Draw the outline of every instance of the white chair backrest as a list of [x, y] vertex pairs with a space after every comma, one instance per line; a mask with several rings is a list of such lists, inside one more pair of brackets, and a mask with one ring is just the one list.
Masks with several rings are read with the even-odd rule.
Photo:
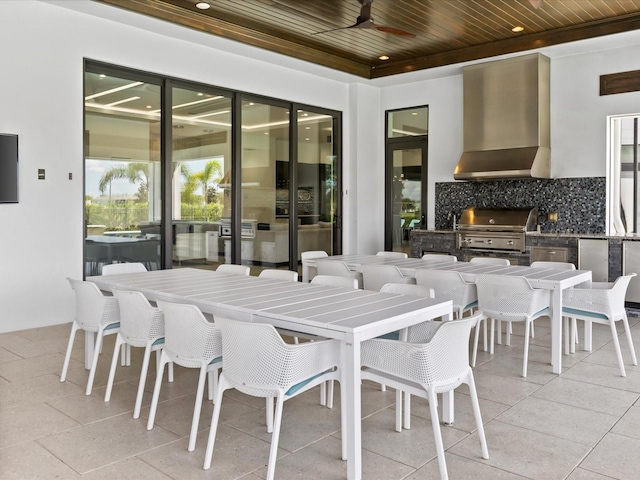
[[363, 288], [367, 290], [379, 291], [385, 283], [396, 283], [415, 284], [415, 279], [411, 277], [407, 277], [403, 276], [399, 268], [394, 265], [370, 265], [364, 264], [362, 266]]
[[158, 307], [153, 307], [141, 292], [132, 291], [114, 290], [114, 295], [118, 300], [120, 311], [120, 333], [127, 343], [136, 347], [144, 347], [150, 341], [164, 336], [164, 316], [162, 311]]
[[76, 307], [75, 320], [83, 329], [91, 331], [97, 331], [99, 326], [115, 322], [119, 320], [119, 308], [117, 299], [115, 297], [105, 296], [95, 284], [91, 282], [84, 281], [67, 278], [71, 286], [75, 293], [76, 303]]
[[433, 289], [429, 288], [419, 285], [412, 284], [392, 283], [386, 283], [381, 287], [380, 292], [383, 293], [390, 293], [420, 297], [435, 298], [435, 294]]
[[536, 268], [549, 268], [567, 270], [576, 270], [574, 263], [562, 262], [541, 261], [537, 261], [530, 264], [531, 267]]
[[356, 289], [358, 288], [358, 283], [357, 279], [339, 276], [331, 275], [317, 275], [311, 280], [310, 284], [323, 285], [351, 288]]
[[301, 253], [301, 259], [302, 261], [312, 259], [327, 257], [328, 253], [324, 251], [306, 251]]
[[315, 358], [309, 362], [309, 351], [306, 343], [299, 345], [287, 345], [272, 325], [236, 321], [223, 318], [216, 318], [216, 322], [221, 330], [222, 336], [222, 349], [223, 375], [235, 388], [244, 393], [260, 397], [273, 397], [278, 390], [283, 394], [293, 385], [335, 366], [335, 358], [339, 358], [339, 343], [335, 342], [332, 358]]
[[503, 320], [522, 321], [534, 315], [550, 305], [550, 291], [541, 289], [533, 289], [526, 278], [510, 276], [483, 274], [477, 276], [476, 281], [478, 300], [478, 308], [488, 317]]
[[350, 270], [346, 262], [334, 260], [321, 259], [316, 262], [317, 275], [325, 275], [340, 276], [357, 280], [358, 284], [358, 288], [362, 288], [362, 273]]
[[250, 269], [248, 266], [232, 264], [222, 264], [217, 267], [216, 272], [236, 275], [245, 276], [250, 276]]
[[129, 263], [123, 263], [107, 264], [102, 267], [102, 275], [110, 275], [131, 273], [146, 272], [147, 270], [145, 266], [141, 263], [137, 262], [133, 262]]
[[408, 258], [408, 254], [407, 254], [403, 252], [389, 251], [378, 251], [376, 255], [378, 256], [382, 256], [391, 258], [395, 258], [404, 259]]
[[443, 300], [451, 300], [454, 308], [460, 316], [471, 304], [477, 300], [477, 294], [475, 284], [465, 282], [460, 273], [456, 271], [452, 271], [421, 269], [416, 269], [416, 284], [434, 290], [436, 298]]
[[197, 368], [207, 364], [222, 355], [222, 340], [220, 331], [216, 324], [209, 322], [195, 305], [173, 303], [158, 301], [158, 307], [164, 312], [165, 340], [163, 349], [175, 363], [188, 368]]
[[452, 263], [457, 261], [457, 257], [453, 255], [437, 254], [425, 254], [420, 257], [424, 260], [435, 261], [447, 262], [451, 262]]
[[505, 258], [483, 257], [475, 257], [470, 260], [470, 263], [477, 264], [497, 265], [504, 266], [509, 266], [510, 264], [509, 260]]
[[269, 269], [265, 269], [260, 272], [258, 276], [264, 278], [278, 279], [280, 280], [296, 282], [298, 281], [298, 272], [287, 270]]

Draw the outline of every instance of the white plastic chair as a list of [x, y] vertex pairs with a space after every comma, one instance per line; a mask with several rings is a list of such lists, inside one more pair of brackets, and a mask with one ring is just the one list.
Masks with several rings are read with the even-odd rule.
[[[206, 451], [204, 465], [205, 470], [211, 467], [212, 458], [224, 391], [232, 387], [245, 394], [268, 399], [268, 413], [273, 415], [273, 401], [275, 398], [275, 416], [266, 479], [273, 480], [284, 402], [328, 380], [340, 380], [340, 341], [330, 340], [311, 342], [295, 345], [286, 344], [279, 335], [273, 326], [264, 324], [240, 322], [217, 317], [216, 321], [222, 332], [223, 369], [219, 381]], [[345, 412], [346, 389], [341, 387], [341, 412]], [[346, 435], [342, 435], [342, 458], [346, 460]], [[346, 432], [345, 416], [341, 415], [342, 432]]]
[[[525, 322], [524, 347], [522, 376], [527, 377], [527, 368], [530, 328], [533, 321], [537, 318], [549, 315], [551, 298], [548, 290], [532, 288], [526, 278], [520, 277], [484, 274], [479, 274], [476, 279], [476, 283], [478, 299], [478, 307], [485, 318], [491, 318], [490, 353], [493, 354], [494, 348], [494, 340], [495, 320], [507, 321], [507, 345], [510, 345], [510, 322]], [[477, 341], [473, 353], [472, 365], [474, 365], [477, 352]]]
[[228, 264], [220, 264], [215, 271], [220, 273], [224, 273], [243, 276], [250, 276], [250, 267], [244, 265]]
[[408, 254], [403, 252], [389, 251], [380, 251], [376, 253], [377, 256], [381, 256], [391, 258], [405, 259], [408, 258]]
[[114, 297], [104, 295], [94, 283], [67, 278], [75, 293], [76, 305], [75, 317], [72, 323], [71, 330], [60, 379], [61, 383], [65, 381], [76, 333], [79, 329], [89, 332], [97, 332], [93, 356], [85, 393], [90, 396], [96, 372], [97, 363], [103, 341], [104, 336], [118, 333], [120, 326], [120, 318], [118, 300]]
[[452, 262], [457, 262], [457, 257], [453, 255], [437, 254], [425, 254], [420, 258], [423, 260], [434, 261], [449, 262], [454, 263]]
[[[578, 342], [577, 323], [575, 318], [563, 317], [565, 321], [564, 322], [565, 354], [575, 353], [575, 346]], [[548, 268], [566, 270], [576, 270], [574, 263], [564, 262], [537, 261], [530, 264], [531, 268]], [[569, 334], [569, 326], [571, 326], [571, 334]], [[573, 338], [573, 342], [569, 340]]]
[[141, 263], [137, 262], [132, 262], [130, 263], [117, 263], [104, 265], [102, 268], [102, 276], [107, 275], [122, 274], [131, 273], [146, 272], [147, 270], [145, 266]]
[[593, 282], [585, 288], [576, 288], [563, 291], [563, 313], [567, 316], [585, 321], [585, 350], [590, 351], [592, 346], [591, 335], [591, 323], [598, 323], [610, 326], [621, 375], [626, 376], [625, 370], [615, 323], [617, 321], [622, 320], [631, 355], [633, 365], [638, 365], [624, 304], [627, 289], [630, 281], [636, 274], [632, 273], [627, 275], [618, 277], [615, 282]]
[[158, 307], [164, 312], [165, 332], [165, 340], [157, 370], [157, 374], [153, 394], [147, 426], [147, 430], [151, 430], [154, 424], [164, 372], [164, 368], [167, 363], [172, 362], [186, 368], [196, 368], [200, 370], [188, 447], [188, 451], [193, 451], [195, 447], [204, 389], [207, 376], [209, 388], [208, 393], [209, 400], [213, 400], [217, 386], [217, 375], [222, 366], [222, 342], [220, 330], [215, 324], [208, 321], [195, 305], [158, 302]]
[[[133, 419], [139, 418], [141, 409], [151, 351], [156, 351], [156, 364], [159, 365], [160, 351], [164, 343], [164, 316], [161, 310], [152, 306], [143, 294], [139, 292], [114, 290], [114, 294], [118, 301], [120, 309], [120, 330], [117, 335], [114, 350], [105, 396], [105, 402], [110, 401], [115, 375], [120, 346], [125, 344], [134, 347], [141, 347], [145, 349], [134, 410]], [[173, 369], [171, 364], [169, 370], [169, 381], [173, 382]]]
[[501, 266], [509, 266], [510, 264], [509, 260], [505, 258], [483, 257], [476, 257], [471, 259], [469, 263], [476, 264], [496, 265]]
[[313, 279], [317, 272], [317, 268], [309, 266], [310, 260], [314, 260], [320, 258], [324, 258], [328, 257], [328, 253], [324, 251], [306, 251], [301, 253], [302, 273], [302, 283], [308, 283]]
[[277, 279], [286, 281], [298, 282], [298, 272], [288, 270], [270, 269], [265, 269], [260, 272], [258, 276], [262, 278], [266, 278]]
[[393, 265], [373, 265], [363, 264], [362, 268], [363, 288], [366, 290], [379, 291], [385, 283], [416, 284], [415, 278], [411, 277], [405, 277], [397, 266]]
[[330, 275], [317, 275], [312, 278], [310, 284], [323, 285], [342, 287], [358, 289], [358, 283], [357, 279], [353, 278], [349, 278], [340, 276]]
[[321, 259], [316, 261], [317, 275], [332, 275], [355, 279], [358, 281], [358, 288], [362, 288], [363, 281], [362, 278], [362, 273], [350, 270], [346, 262], [335, 260]]
[[[417, 285], [421, 285], [432, 289], [435, 293], [435, 298], [452, 301], [454, 317], [458, 319], [462, 318], [466, 312], [472, 312], [478, 306], [476, 285], [465, 281], [460, 273], [456, 271], [430, 270], [425, 269], [416, 269], [416, 281]], [[472, 362], [475, 367], [475, 356], [481, 323], [484, 325], [484, 351], [487, 352], [487, 328], [486, 319], [479, 317], [478, 324], [474, 326], [476, 328], [474, 356]]]
[[[483, 458], [489, 459], [488, 451], [473, 374], [469, 362], [468, 346], [471, 328], [478, 319], [474, 316], [448, 322], [431, 322], [435, 325], [430, 338], [421, 343], [410, 343], [391, 340], [374, 339], [363, 342], [361, 351], [362, 367], [361, 378], [378, 382], [383, 382], [399, 391], [404, 391], [408, 394], [419, 396], [428, 399], [441, 479], [447, 479], [448, 475], [437, 407], [438, 403], [437, 394], [454, 390], [464, 382], [468, 386]], [[396, 409], [401, 409], [401, 402], [397, 401]]]

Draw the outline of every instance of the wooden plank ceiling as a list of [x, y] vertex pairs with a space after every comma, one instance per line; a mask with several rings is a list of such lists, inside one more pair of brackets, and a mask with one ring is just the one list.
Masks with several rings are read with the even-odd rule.
[[[345, 28], [355, 24], [361, 10], [360, 0], [206, 0], [210, 8], [203, 11], [195, 7], [197, 0], [95, 0], [108, 4], [339, 70], [366, 78], [374, 78], [468, 61], [632, 30], [640, 28], [640, 0], [374, 0], [370, 8], [375, 25], [392, 27], [413, 33], [415, 37], [396, 35], [372, 29]], [[520, 34], [511, 31], [516, 25], [525, 28]], [[389, 60], [379, 60], [381, 55], [387, 55]], [[338, 28], [331, 32], [317, 33]]]

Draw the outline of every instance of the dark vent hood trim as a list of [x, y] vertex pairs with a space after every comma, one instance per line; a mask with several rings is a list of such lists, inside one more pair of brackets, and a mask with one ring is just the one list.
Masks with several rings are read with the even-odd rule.
[[550, 151], [550, 59], [537, 53], [463, 67], [464, 116], [463, 121], [464, 141], [463, 152], [453, 174], [455, 180], [487, 180], [521, 178], [551, 178]]
[[484, 180], [518, 178], [550, 178], [550, 149], [543, 147], [525, 147], [521, 148], [467, 152], [463, 153], [454, 172], [454, 180]]

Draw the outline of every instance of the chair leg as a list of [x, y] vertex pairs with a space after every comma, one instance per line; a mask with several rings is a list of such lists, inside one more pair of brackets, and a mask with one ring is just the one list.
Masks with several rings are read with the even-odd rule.
[[325, 406], [326, 406], [326, 394], [327, 382], [323, 382], [320, 386], [320, 405]]
[[328, 380], [327, 382], [323, 382], [327, 384], [327, 390], [326, 407], [330, 409], [334, 408], [333, 407], [334, 387], [334, 380]]
[[613, 341], [618, 361], [619, 365], [620, 373], [622, 377], [626, 377], [626, 374], [622, 357], [619, 341], [615, 324], [615, 321], [610, 319], [609, 322], [610, 328], [612, 333]]
[[495, 328], [495, 319], [491, 318], [490, 339], [489, 350], [489, 352], [492, 356], [494, 353], [494, 348]]
[[[140, 378], [135, 404], [133, 418], [135, 419], [139, 418], [141, 409], [144, 392], [144, 390], [150, 357], [151, 351], [151, 345], [147, 344], [144, 352], [143, 361]], [[161, 350], [157, 350], [157, 352], [161, 352]]]
[[204, 385], [206, 380], [207, 372], [206, 370], [207, 366], [203, 365], [200, 370], [199, 379], [197, 389], [194, 409], [191, 429], [188, 448], [190, 452], [195, 450], [196, 440], [203, 395], [204, 391]]
[[274, 424], [267, 470], [266, 480], [273, 480], [275, 477], [275, 466], [277, 457], [277, 453], [282, 417], [284, 398], [277, 398], [275, 408], [276, 408]]
[[564, 330], [563, 337], [564, 335], [564, 352], [567, 356], [570, 352], [570, 345], [573, 341], [573, 337], [570, 337], [569, 333], [570, 329], [570, 319], [566, 317], [562, 318]]
[[106, 402], [110, 401], [111, 394], [116, 371], [119, 351], [120, 346], [124, 343], [124, 340], [119, 332], [116, 337], [113, 356], [108, 379], [105, 395], [104, 401]]
[[207, 378], [208, 394], [208, 400], [213, 402], [215, 393], [214, 384], [217, 380], [216, 375], [217, 377], [217, 372], [212, 370], [208, 372]]
[[266, 415], [267, 433], [272, 433], [274, 426], [274, 402], [273, 397], [266, 397]]
[[442, 438], [438, 413], [437, 404], [437, 395], [433, 389], [429, 389], [427, 392], [434, 437], [436, 448], [441, 480], [448, 480], [448, 476], [445, 458], [444, 448]]
[[474, 378], [472, 370], [469, 369], [467, 384], [468, 384], [469, 388], [472, 406], [481, 447], [482, 454], [482, 458], [487, 459], [489, 458], [488, 449], [482, 421]]
[[487, 330], [488, 330], [487, 324], [487, 320], [488, 319], [484, 318], [484, 325], [483, 329], [484, 341], [483, 348], [484, 346], [484, 351], [487, 352], [488, 351], [488, 347], [487, 342], [488, 334]]
[[508, 321], [510, 322], [506, 322], [507, 324], [505, 336], [506, 337], [505, 342], [506, 346], [510, 346], [511, 344], [512, 324], [512, 322]]
[[101, 327], [96, 334], [96, 342], [94, 348], [94, 354], [85, 393], [87, 395], [91, 395], [97, 367], [97, 363], [101, 348], [102, 348], [104, 333], [104, 331]]
[[347, 433], [348, 429], [347, 424], [347, 418], [346, 414], [347, 406], [347, 397], [344, 379], [344, 376], [341, 372], [340, 379], [340, 397], [341, 407], [340, 411], [341, 427], [341, 432], [342, 460], [347, 461]]
[[502, 343], [502, 322], [501, 320], [497, 320], [497, 335], [496, 340], [497, 344], [501, 345]]
[[529, 321], [525, 321], [525, 340], [524, 344], [523, 365], [522, 376], [526, 378], [527, 374], [528, 357], [529, 347], [529, 342], [530, 328], [533, 322]]
[[585, 320], [584, 323], [584, 350], [590, 352], [592, 351], [592, 322], [590, 321]]
[[402, 432], [402, 396], [403, 392], [399, 389], [396, 389], [396, 427], [395, 425], [396, 432]]
[[[482, 322], [482, 318], [481, 317], [475, 327], [474, 338], [473, 350], [472, 355], [471, 364], [474, 368], [476, 366], [477, 354], [479, 338], [480, 328], [481, 327], [480, 323]], [[485, 326], [484, 324], [485, 330], [486, 333], [486, 319], [485, 322]], [[485, 342], [485, 352], [486, 350], [486, 340]]]
[[626, 317], [626, 313], [623, 317], [623, 322], [628, 343], [632, 359], [633, 366], [634, 365], [638, 365], [635, 351], [629, 325], [627, 315]]
[[205, 455], [204, 468], [206, 470], [210, 469], [212, 461], [213, 450], [214, 448], [217, 429], [219, 421], [222, 399], [224, 391], [229, 386], [222, 375], [219, 380], [218, 390], [216, 395], [214, 409], [209, 432]]
[[169, 360], [168, 356], [163, 352], [161, 355], [160, 361], [158, 363], [158, 367], [156, 370], [156, 378], [150, 409], [147, 425], [147, 430], [152, 430], [154, 425], [155, 419], [163, 377], [164, 369], [165, 365]]
[[408, 392], [404, 392], [403, 418], [404, 416], [403, 422], [404, 428], [408, 430], [411, 428], [411, 394]]
[[62, 370], [60, 380], [60, 382], [65, 382], [71, 355], [76, 333], [80, 326], [74, 321], [72, 324], [71, 329], [69, 340], [66, 352]]
[[168, 375], [168, 379], [169, 383], [172, 383], [174, 380], [174, 364], [173, 362], [169, 362]]

